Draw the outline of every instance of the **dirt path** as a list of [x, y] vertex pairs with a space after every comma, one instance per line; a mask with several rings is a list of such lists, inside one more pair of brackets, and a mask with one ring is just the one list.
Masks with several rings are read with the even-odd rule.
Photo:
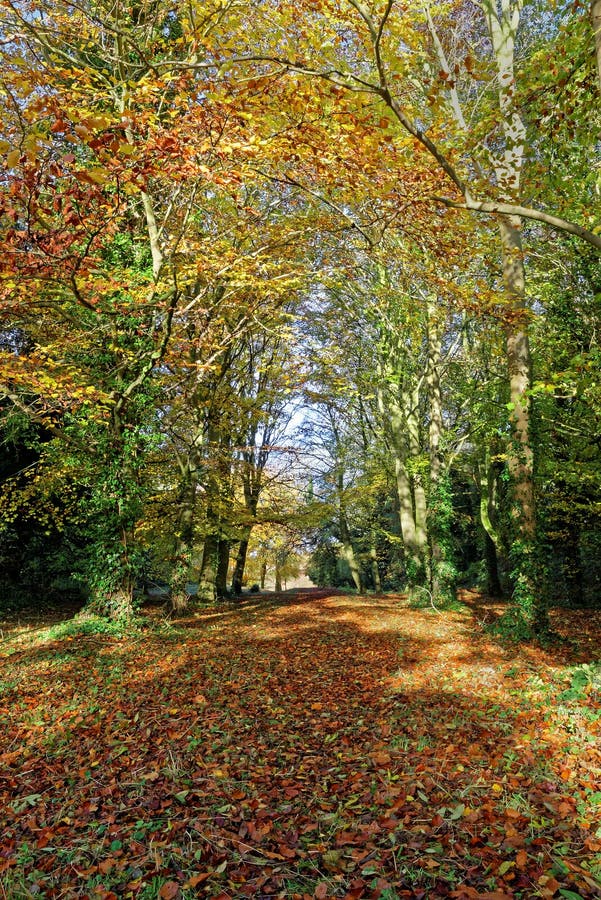
[[[39, 635], [28, 645], [5, 646], [2, 661], [0, 826], [5, 836], [0, 852], [0, 897], [144, 898], [329, 897], [448, 897], [465, 898], [598, 897], [601, 868], [600, 794], [599, 693], [592, 670], [581, 669], [576, 689], [566, 653], [505, 649], [486, 636], [481, 627], [483, 608], [443, 614], [408, 609], [401, 598], [358, 597], [310, 590], [208, 609], [184, 621], [120, 639], [105, 635]], [[599, 614], [589, 614], [579, 659], [589, 658], [588, 641], [601, 633]], [[563, 627], [580, 624], [577, 615], [563, 614]]]

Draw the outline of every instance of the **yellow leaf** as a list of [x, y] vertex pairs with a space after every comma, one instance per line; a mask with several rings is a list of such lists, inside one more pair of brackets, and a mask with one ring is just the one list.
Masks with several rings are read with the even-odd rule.
[[19, 162], [20, 154], [20, 150], [12, 150], [7, 156], [7, 167], [14, 167]]
[[87, 171], [89, 176], [96, 184], [103, 184], [107, 181], [108, 177], [108, 173], [104, 169], [98, 168], [93, 168]]

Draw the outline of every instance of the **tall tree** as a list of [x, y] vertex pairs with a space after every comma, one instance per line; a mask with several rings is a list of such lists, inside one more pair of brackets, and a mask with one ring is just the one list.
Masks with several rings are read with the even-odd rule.
[[[320, 77], [344, 89], [380, 99], [394, 119], [437, 164], [457, 195], [440, 199], [449, 206], [498, 214], [506, 319], [506, 347], [513, 441], [510, 466], [513, 483], [516, 572], [516, 596], [523, 616], [534, 629], [546, 627], [545, 606], [533, 580], [533, 548], [536, 524], [529, 394], [531, 365], [525, 303], [525, 283], [520, 216], [574, 233], [600, 249], [601, 239], [588, 227], [520, 204], [520, 186], [524, 157], [525, 127], [516, 101], [515, 50], [521, 11], [520, 3], [482, 4], [482, 14], [457, 6], [453, 11], [467, 27], [466, 67], [471, 76], [476, 56], [478, 75], [473, 84], [481, 87], [484, 76], [496, 95], [497, 124], [487, 148], [492, 167], [482, 165], [481, 149], [470, 131], [438, 24], [429, 10], [412, 10], [414, 19], [398, 14], [392, 0], [375, 9], [355, 0], [342, 3], [325, 3], [306, 14], [308, 38], [302, 50], [303, 60], [285, 54], [285, 48], [272, 52], [271, 61], [289, 70]], [[430, 36], [439, 76], [432, 78], [433, 65], [423, 66], [417, 51], [429, 53], [423, 41], [424, 29]], [[332, 23], [345, 34], [344, 42], [313, 41], [317, 29], [333, 31]], [[493, 200], [473, 199], [484, 191], [495, 196]], [[448, 101], [449, 116], [445, 114], [439, 85]], [[344, 8], [354, 11], [353, 18], [344, 15]]]
[[[13, 403], [31, 409], [26, 391], [37, 393], [36, 415], [50, 419], [56, 410], [76, 411], [82, 434], [93, 421], [99, 438], [86, 449], [95, 449], [99, 468], [109, 479], [97, 496], [102, 505], [97, 561], [103, 570], [92, 589], [99, 606], [129, 614], [134, 576], [135, 526], [141, 511], [141, 465], [151, 430], [157, 428], [152, 399], [172, 338], [194, 318], [205, 325], [203, 362], [223, 351], [222, 298], [231, 306], [251, 293], [254, 277], [260, 282], [262, 299], [271, 268], [259, 241], [252, 247], [240, 236], [245, 222], [254, 231], [254, 212], [229, 224], [238, 240], [214, 228], [216, 197], [226, 197], [235, 212], [243, 207], [241, 167], [256, 154], [256, 137], [246, 121], [233, 115], [228, 84], [215, 85], [215, 46], [229, 39], [239, 19], [225, 17], [219, 4], [202, 13], [187, 6], [155, 3], [129, 9], [117, 4], [42, 3], [35, 6], [8, 0], [2, 6], [2, 29], [11, 36], [4, 46], [7, 77], [3, 100], [7, 113], [4, 132], [9, 171], [1, 189], [7, 252], [4, 257], [2, 310], [6, 325], [30, 330], [37, 345], [31, 358], [3, 354], [3, 394]], [[107, 581], [105, 559], [114, 560], [114, 575]], [[280, 270], [275, 275], [285, 290]]]

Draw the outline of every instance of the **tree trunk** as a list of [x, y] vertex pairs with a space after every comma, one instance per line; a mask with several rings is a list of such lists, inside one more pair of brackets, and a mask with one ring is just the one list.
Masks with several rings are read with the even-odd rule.
[[185, 614], [189, 605], [189, 596], [187, 590], [188, 582], [194, 581], [194, 573], [192, 569], [192, 559], [194, 540], [194, 527], [198, 479], [197, 475], [198, 469], [196, 464], [189, 458], [183, 467], [182, 482], [179, 493], [178, 504], [178, 517], [175, 552], [176, 560], [171, 585], [171, 604], [172, 612], [177, 615]]
[[229, 569], [230, 547], [230, 542], [222, 537], [218, 540], [217, 555], [217, 563], [215, 581], [215, 593], [217, 599], [226, 599], [229, 595], [227, 584], [227, 578]]
[[216, 583], [217, 579], [218, 556], [219, 544], [218, 536], [215, 531], [206, 535], [204, 544], [202, 560], [199, 574], [198, 597], [199, 601], [212, 602], [216, 599], [217, 593]]
[[279, 557], [276, 552], [275, 564], [274, 589], [277, 593], [282, 591], [282, 584], [281, 569]]
[[512, 444], [509, 457], [509, 469], [513, 484], [514, 518], [518, 525], [518, 532], [528, 542], [534, 539], [536, 527], [533, 470], [533, 454], [530, 437], [530, 403], [528, 392], [531, 386], [531, 358], [525, 308], [525, 281], [519, 220], [505, 219], [500, 222], [500, 229], [503, 252], [503, 277], [509, 301], [509, 311], [512, 321], [506, 328], [506, 346], [510, 396], [510, 421], [512, 433]]
[[[232, 584], [232, 591], [235, 596], [241, 593], [251, 532], [254, 525], [250, 524], [243, 528], [242, 537], [239, 544]], [[262, 484], [261, 476], [262, 470], [255, 465], [254, 478], [245, 483], [244, 488], [245, 509], [251, 522], [255, 520]]]
[[401, 530], [406, 559], [407, 576], [410, 584], [414, 584], [421, 580], [421, 574], [423, 570], [423, 561], [420, 544], [417, 538], [413, 499], [411, 482], [406, 465], [397, 453], [395, 457], [395, 470]]
[[[535, 632], [546, 630], [548, 623], [546, 604], [535, 577], [535, 549], [536, 525], [533, 453], [531, 439], [529, 390], [531, 386], [531, 365], [525, 292], [525, 273], [519, 217], [506, 215], [499, 218], [499, 230], [502, 252], [502, 264], [508, 324], [505, 329], [509, 387], [511, 440], [508, 452], [508, 465], [511, 482], [513, 536], [511, 552], [514, 582], [513, 600], [524, 623]], [[495, 161], [496, 178], [502, 200], [512, 202], [519, 194], [526, 133], [515, 98], [514, 54], [516, 37], [520, 19], [520, 3], [506, 3], [499, 6], [491, 0], [484, 0], [483, 4], [497, 69], [499, 110], [504, 139], [504, 152], [497, 154]]]
[[342, 545], [342, 555], [349, 566], [351, 577], [356, 588], [359, 593], [362, 591], [362, 585], [360, 569], [356, 557], [350, 534], [346, 513], [343, 477], [342, 471], [338, 471], [337, 487], [339, 510], [339, 528], [340, 538]]
[[447, 602], [456, 599], [456, 571], [453, 561], [452, 538], [451, 532], [452, 504], [448, 479], [444, 478], [441, 451], [441, 441], [443, 429], [442, 396], [440, 378], [443, 327], [440, 316], [434, 303], [431, 299], [428, 303], [428, 327], [427, 331], [428, 357], [426, 377], [429, 419], [429, 476], [428, 531], [430, 542], [430, 588], [433, 599]]
[[349, 567], [353, 583], [358, 592], [362, 593], [362, 583], [360, 570], [352, 544], [348, 541], [343, 541], [342, 555]]
[[[416, 503], [414, 489], [408, 466], [410, 455], [408, 436], [407, 416], [411, 405], [404, 396], [401, 401], [393, 395], [387, 384], [383, 384], [378, 393], [378, 405], [391, 439], [391, 446], [394, 457], [395, 477], [398, 500], [400, 524], [404, 550], [407, 579], [409, 587], [422, 583], [425, 571], [424, 559], [425, 537], [425, 512], [421, 512], [421, 517], [419, 522], [415, 507], [421, 507], [421, 503]], [[414, 427], [413, 443], [415, 446], [416, 433]], [[382, 381], [387, 377], [382, 373]]]
[[548, 626], [548, 614], [545, 599], [535, 576], [535, 551], [536, 523], [534, 477], [534, 462], [530, 430], [530, 400], [528, 394], [531, 384], [531, 359], [525, 309], [525, 277], [519, 220], [512, 217], [504, 217], [499, 224], [503, 254], [503, 275], [511, 322], [506, 327], [506, 351], [509, 382], [511, 439], [508, 451], [508, 466], [511, 482], [511, 512], [513, 527], [513, 536], [511, 553], [514, 573], [514, 600], [524, 621], [536, 632], [544, 631]]
[[480, 490], [480, 499], [479, 508], [481, 524], [496, 548], [499, 549], [501, 545], [501, 540], [498, 532], [493, 520], [496, 510], [496, 505], [494, 491], [494, 473], [492, 469], [491, 462], [490, 453], [487, 448], [485, 452], [484, 464], [478, 467], [479, 471], [478, 477]]
[[246, 528], [241, 539], [238, 547], [235, 566], [232, 578], [232, 592], [235, 596], [241, 594], [244, 574], [251, 530], [250, 528]]
[[[117, 403], [111, 413], [112, 444], [110, 451], [111, 456], [105, 459], [105, 467], [114, 474], [114, 481], [110, 490], [108, 503], [104, 508], [105, 515], [99, 527], [99, 536], [93, 547], [89, 574], [91, 594], [87, 607], [91, 612], [113, 619], [126, 620], [134, 617], [133, 592], [136, 574], [132, 561], [132, 551], [135, 545], [134, 536], [135, 521], [140, 512], [137, 491], [139, 480], [134, 458], [129, 458], [125, 448], [124, 433], [125, 426]], [[101, 488], [104, 503], [107, 492]]]
[[480, 520], [484, 531], [484, 554], [487, 573], [487, 590], [491, 595], [500, 597], [504, 595], [499, 574], [498, 557], [501, 546], [501, 540], [493, 520], [495, 509], [494, 480], [494, 473], [491, 465], [490, 454], [487, 448], [484, 463], [479, 469], [480, 498], [479, 503]]
[[197, 468], [190, 458], [182, 466], [182, 480], [178, 494], [177, 547], [177, 551], [190, 548], [193, 540], [197, 485]]
[[403, 400], [405, 424], [408, 440], [409, 458], [417, 463], [416, 469], [411, 476], [411, 485], [413, 497], [416, 545], [423, 569], [427, 568], [426, 556], [428, 543], [428, 531], [427, 502], [423, 473], [418, 466], [423, 445], [420, 438], [419, 415], [419, 391], [417, 387], [410, 392], [404, 395]]
[[229, 455], [230, 438], [224, 435], [219, 420], [219, 410], [212, 409], [208, 418], [206, 446], [205, 450], [208, 461], [208, 471], [205, 487], [207, 499], [206, 504], [206, 514], [205, 537], [202, 561], [199, 577], [198, 600], [211, 602], [227, 593], [227, 567], [224, 574], [224, 540], [222, 532], [222, 511], [225, 498], [229, 499], [231, 489], [229, 463]]
[[503, 591], [499, 575], [497, 551], [495, 544], [488, 533], [484, 532], [484, 549], [487, 578], [487, 586], [486, 584], [487, 593], [494, 597], [503, 597]]
[[374, 586], [374, 590], [378, 593], [382, 592], [382, 587], [378, 564], [377, 553], [375, 543], [372, 543], [369, 553], [371, 565], [371, 573]]

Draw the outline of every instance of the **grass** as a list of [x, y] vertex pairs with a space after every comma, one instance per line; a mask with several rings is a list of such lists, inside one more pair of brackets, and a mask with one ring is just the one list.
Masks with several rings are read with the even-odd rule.
[[449, 897], [465, 900], [490, 891], [509, 898], [599, 896], [601, 867], [600, 712], [599, 667], [595, 656], [601, 631], [600, 613], [557, 613], [556, 627], [580, 634], [580, 649], [501, 646], [480, 625], [481, 605], [441, 612], [408, 608], [401, 598], [303, 592], [275, 600], [210, 608], [172, 626], [159, 619], [129, 633], [82, 620], [23, 623], [6, 630], [0, 650], [0, 708], [7, 726], [0, 750], [0, 897], [176, 898], [311, 897]]

